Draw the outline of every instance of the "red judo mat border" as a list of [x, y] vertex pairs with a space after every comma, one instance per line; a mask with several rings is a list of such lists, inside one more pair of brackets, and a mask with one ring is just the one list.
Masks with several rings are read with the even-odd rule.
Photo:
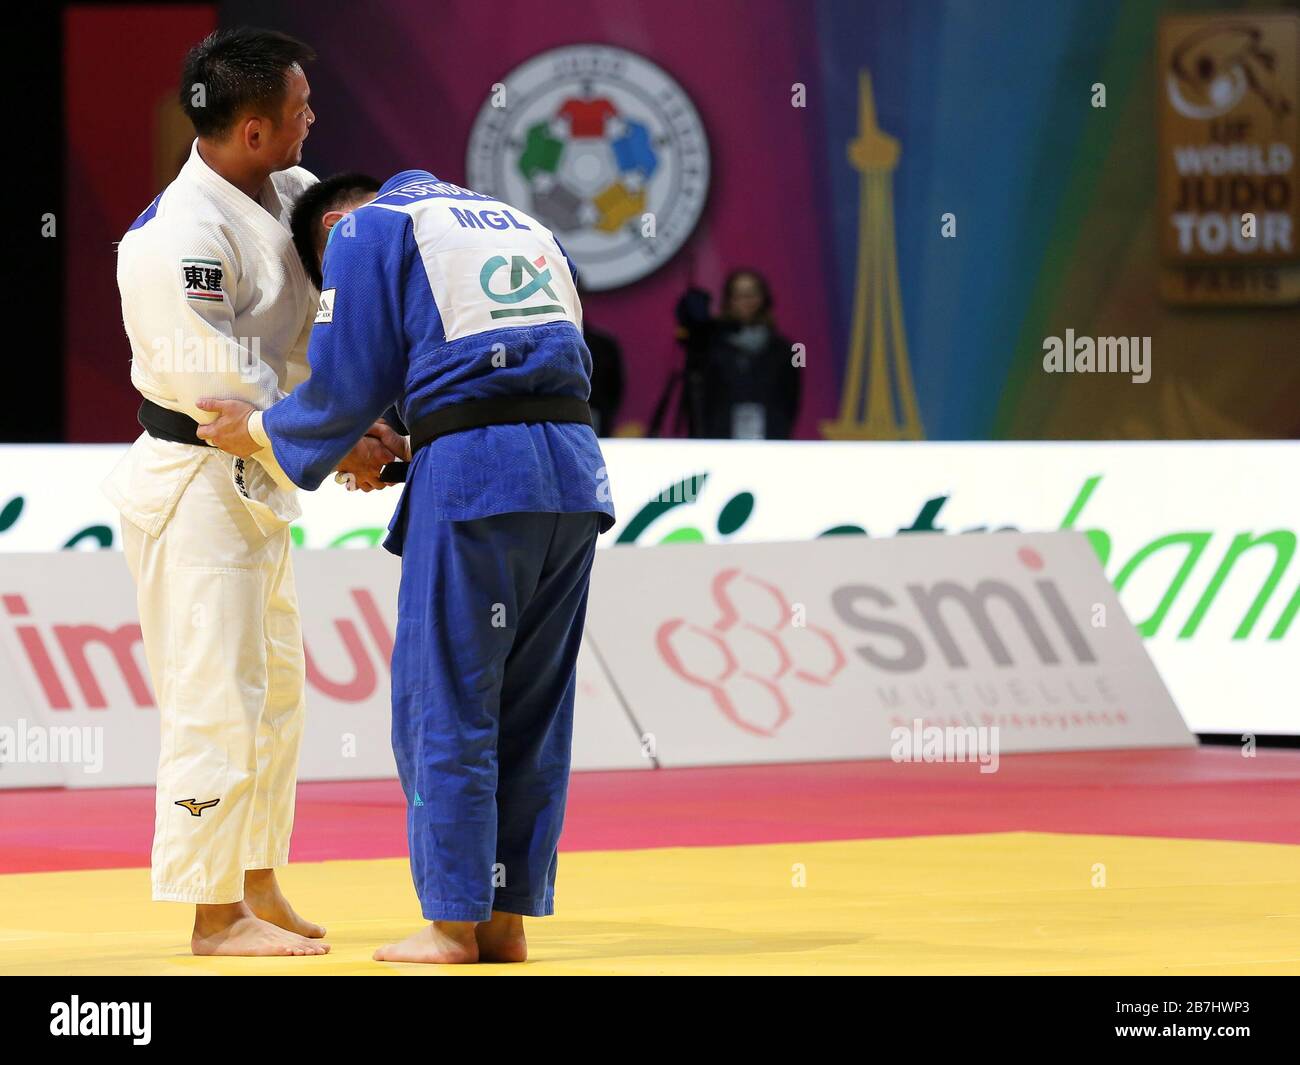
[[[1300, 843], [1300, 751], [1260, 749], [1249, 759], [1233, 748], [1203, 748], [1003, 755], [997, 773], [981, 774], [977, 765], [868, 761], [574, 773], [561, 849], [567, 851], [725, 845], [1016, 831], [1034, 831]], [[146, 866], [149, 862], [153, 815], [153, 788], [90, 790], [35, 789], [0, 792], [0, 873]], [[396, 780], [304, 783], [299, 786], [292, 859], [302, 861], [406, 856], [404, 799]]]

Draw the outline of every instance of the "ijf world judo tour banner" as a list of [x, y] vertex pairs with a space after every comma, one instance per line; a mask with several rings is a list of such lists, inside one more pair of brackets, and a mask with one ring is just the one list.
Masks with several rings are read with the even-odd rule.
[[[576, 770], [889, 757], [921, 760], [927, 743], [949, 753], [954, 743], [993, 772], [1001, 753], [1036, 750], [1188, 745], [1195, 743], [1080, 533], [990, 537], [834, 538], [799, 544], [699, 545], [603, 551], [598, 553], [578, 681], [574, 752]], [[158, 750], [157, 716], [145, 669], [131, 583], [119, 555], [77, 552], [51, 555], [0, 555], [5, 621], [0, 636], [5, 688], [0, 705], [0, 786], [106, 786], [151, 783]], [[307, 656], [309, 716], [301, 763], [303, 780], [394, 776], [389, 744], [388, 679], [397, 597], [398, 561], [377, 551], [301, 551], [295, 561]]]

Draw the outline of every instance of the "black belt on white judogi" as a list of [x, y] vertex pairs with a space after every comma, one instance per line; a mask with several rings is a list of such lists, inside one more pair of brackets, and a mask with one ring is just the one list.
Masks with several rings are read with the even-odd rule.
[[172, 442], [204, 447], [210, 446], [208, 442], [198, 437], [197, 431], [199, 424], [196, 420], [180, 412], [165, 408], [145, 398], [139, 409], [137, 419], [144, 430], [156, 438]]

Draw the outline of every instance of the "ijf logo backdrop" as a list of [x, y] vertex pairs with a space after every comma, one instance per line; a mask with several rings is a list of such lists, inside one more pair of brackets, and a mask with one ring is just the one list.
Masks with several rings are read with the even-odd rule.
[[710, 169], [708, 142], [699, 115], [681, 86], [657, 65], [626, 50], [583, 44], [553, 50], [530, 59], [507, 75], [480, 111], [469, 139], [467, 170], [469, 187], [525, 209], [551, 228], [577, 266], [585, 286], [593, 291], [617, 288], [643, 278], [672, 257], [696, 228], [706, 198]]

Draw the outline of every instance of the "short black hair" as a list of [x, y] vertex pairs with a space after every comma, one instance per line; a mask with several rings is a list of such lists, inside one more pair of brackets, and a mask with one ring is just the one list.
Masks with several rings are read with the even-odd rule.
[[295, 65], [302, 67], [316, 58], [314, 50], [303, 42], [278, 31], [241, 27], [213, 32], [189, 51], [183, 64], [179, 94], [180, 104], [200, 137], [219, 137], [229, 130], [241, 113], [251, 108], [273, 113], [282, 105], [290, 71]]
[[346, 172], [331, 176], [314, 184], [301, 194], [293, 208], [290, 222], [294, 244], [304, 268], [318, 290], [322, 287], [322, 277], [317, 258], [315, 239], [323, 216], [370, 193], [376, 192], [382, 187], [376, 179], [360, 172]]

